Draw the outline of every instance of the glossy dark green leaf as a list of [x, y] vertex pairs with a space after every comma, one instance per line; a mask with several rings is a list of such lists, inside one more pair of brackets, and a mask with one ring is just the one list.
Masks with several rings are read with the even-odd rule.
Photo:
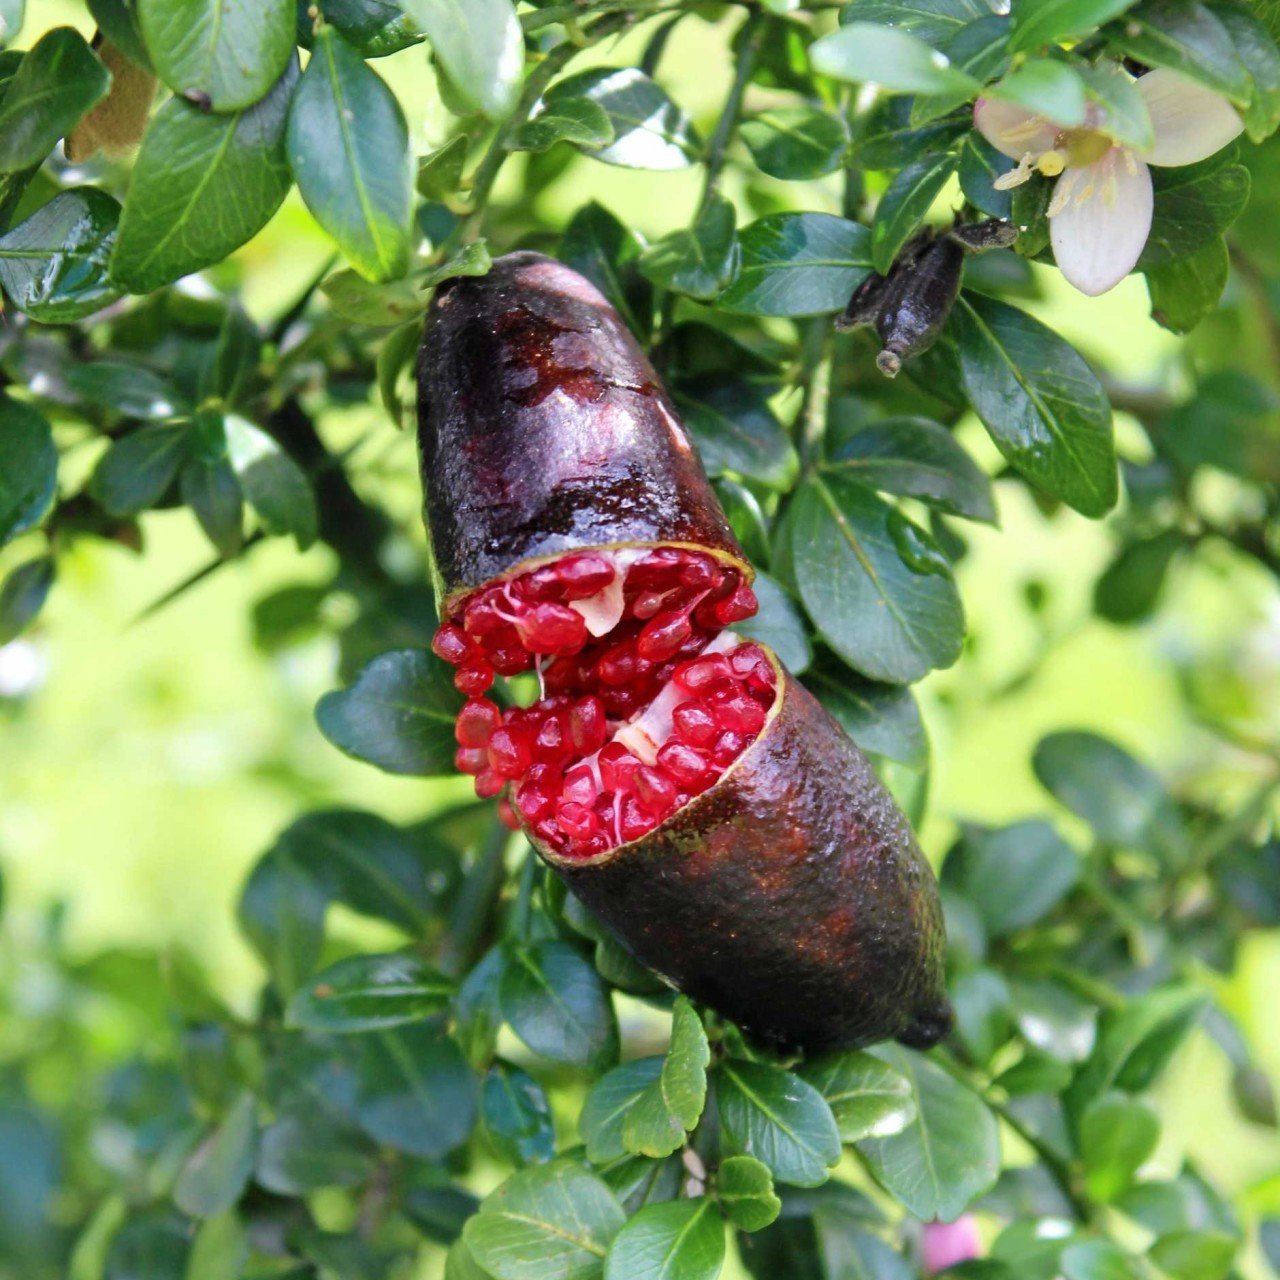
[[680, 384], [674, 398], [684, 421], [694, 435], [709, 475], [734, 473], [774, 488], [787, 488], [798, 468], [798, 459], [785, 430], [768, 403], [773, 388], [727, 375], [709, 375]]
[[481, 1097], [481, 1122], [488, 1141], [504, 1161], [517, 1166], [548, 1161], [555, 1156], [555, 1134], [550, 1105], [543, 1089], [529, 1074], [518, 1067], [499, 1061], [491, 1067], [483, 1083]]
[[611, 1189], [629, 1215], [648, 1204], [676, 1199], [686, 1173], [681, 1155], [674, 1155], [661, 1160], [652, 1160], [642, 1156], [625, 1156], [611, 1162], [600, 1171], [601, 1178]]
[[258, 516], [264, 528], [273, 535], [293, 536], [300, 550], [305, 550], [316, 539], [318, 516], [314, 492], [305, 474], [271, 436], [243, 418], [233, 414], [224, 419], [228, 459], [245, 497]]
[[929, 419], [916, 417], [896, 417], [876, 420], [842, 441], [833, 453], [827, 467], [849, 476], [876, 490], [920, 499], [948, 513], [994, 524], [996, 515], [990, 481], [950, 431]]
[[849, 143], [848, 129], [841, 117], [811, 105], [765, 109], [742, 123], [740, 133], [759, 169], [770, 176], [783, 180], [811, 180], [824, 176], [839, 167]]
[[421, 281], [421, 288], [431, 288], [447, 280], [464, 276], [475, 277], [486, 275], [492, 266], [492, 259], [485, 241], [481, 239], [466, 244], [443, 263], [429, 271]]
[[1079, 1123], [1079, 1146], [1084, 1168], [1085, 1184], [1092, 1199], [1102, 1203], [1112, 1202], [1130, 1187], [1138, 1170], [1152, 1154], [1159, 1138], [1160, 1124], [1158, 1115], [1147, 1102], [1117, 1093], [1109, 1093], [1091, 1103], [1081, 1115]]
[[559, 142], [566, 141], [588, 150], [605, 146], [614, 141], [615, 131], [613, 122], [603, 106], [587, 97], [576, 98], [566, 97], [551, 102], [546, 108], [519, 128], [508, 145], [514, 150], [544, 151]]
[[1251, 81], [1247, 70], [1237, 53], [1229, 33], [1212, 8], [1195, 0], [1143, 0], [1125, 13], [1123, 21], [1113, 29], [1116, 42], [1130, 56], [1151, 66], [1167, 67], [1180, 72], [1241, 106], [1247, 106], [1251, 95]]
[[875, 83], [892, 92], [930, 94], [940, 93], [973, 94], [981, 88], [980, 82], [953, 67], [924, 41], [904, 28], [894, 28], [863, 21], [854, 21], [821, 38], [811, 46], [810, 55], [814, 70], [838, 80]]
[[1041, 919], [1067, 895], [1081, 875], [1080, 858], [1047, 821], [1027, 820], [997, 830], [967, 830], [963, 843], [948, 856], [945, 879], [968, 897], [977, 908], [990, 935], [999, 936], [1021, 929]]
[[871, 271], [870, 232], [858, 223], [823, 213], [783, 213], [767, 215], [744, 228], [740, 234], [742, 258], [739, 275], [718, 301], [723, 310], [755, 315], [798, 316], [816, 315], [843, 310], [853, 291]]
[[111, 515], [124, 516], [136, 514], [158, 502], [174, 482], [194, 447], [193, 434], [188, 426], [155, 425], [143, 427], [115, 441], [101, 458], [91, 478], [90, 493]]
[[253, 869], [242, 892], [238, 910], [239, 927], [266, 966], [277, 988], [286, 999], [301, 987], [318, 962], [324, 938], [324, 918], [329, 899], [327, 894], [309, 873], [301, 852], [285, 844], [272, 849]]
[[0, 173], [14, 173], [40, 163], [85, 113], [109, 91], [110, 74], [75, 29], [62, 26], [47, 32], [24, 56], [0, 103]]
[[194, 457], [186, 461], [179, 475], [181, 499], [195, 514], [202, 528], [216, 549], [223, 555], [234, 555], [243, 543], [243, 503], [240, 485], [230, 464], [225, 461], [210, 462]]
[[989, 0], [851, 0], [841, 11], [841, 23], [869, 22], [892, 26], [913, 33], [928, 44], [939, 47], [970, 23], [990, 14], [992, 10]]
[[402, 0], [404, 9], [429, 38], [436, 60], [446, 73], [450, 86], [470, 109], [477, 110], [496, 120], [506, 116], [514, 105], [523, 68], [523, 39], [513, 0]]
[[626, 1117], [649, 1088], [660, 1081], [665, 1061], [664, 1057], [652, 1056], [632, 1060], [610, 1070], [592, 1085], [580, 1114], [578, 1125], [589, 1158], [596, 1164], [604, 1164], [628, 1155], [628, 1149], [623, 1136]]
[[104, 35], [140, 67], [150, 68], [150, 60], [142, 40], [137, 20], [136, 8], [132, 0], [87, 0], [87, 8]]
[[951, 1221], [994, 1184], [1000, 1168], [999, 1135], [996, 1120], [980, 1097], [928, 1060], [898, 1047], [884, 1047], [875, 1052], [909, 1080], [917, 1111], [916, 1120], [896, 1135], [865, 1139], [855, 1145], [878, 1181], [907, 1209], [921, 1219]]
[[577, 73], [554, 84], [544, 98], [548, 111], [566, 99], [587, 98], [605, 111], [613, 130], [613, 139], [607, 146], [589, 146], [588, 154], [609, 164], [652, 170], [669, 170], [687, 167], [698, 159], [702, 143], [687, 113], [670, 99], [665, 90], [636, 67], [604, 68]]
[[240, 1095], [216, 1128], [202, 1141], [183, 1168], [174, 1187], [174, 1201], [185, 1213], [198, 1218], [211, 1218], [226, 1211], [238, 1200], [248, 1182], [254, 1166], [257, 1139], [256, 1098], [246, 1091]]
[[763, 1063], [727, 1060], [716, 1069], [716, 1092], [723, 1147], [730, 1154], [753, 1155], [769, 1168], [775, 1180], [797, 1186], [817, 1186], [826, 1181], [841, 1152], [840, 1135], [830, 1108], [820, 1092], [792, 1073]]
[[831, 1053], [806, 1061], [798, 1070], [798, 1074], [821, 1093], [830, 1107], [843, 1142], [853, 1142], [866, 1138], [888, 1136], [902, 1131], [915, 1118], [916, 1108], [910, 1081], [887, 1063], [866, 1053], [852, 1051]]
[[1179, 530], [1167, 530], [1150, 538], [1140, 539], [1124, 546], [1094, 583], [1094, 608], [1096, 613], [1109, 621], [1122, 624], [1133, 623], [1150, 616], [1159, 600], [1169, 568], [1178, 552], [1188, 547], [1188, 540]]
[[480, 1212], [466, 1223], [463, 1239], [478, 1264], [495, 1280], [527, 1280], [531, 1273], [557, 1280], [600, 1280], [608, 1246], [626, 1219], [614, 1195], [600, 1179], [578, 1164], [563, 1160], [516, 1173], [483, 1202]]
[[1012, 167], [1010, 160], [999, 152], [975, 131], [967, 135], [961, 148], [958, 165], [958, 177], [961, 189], [967, 200], [982, 212], [990, 216], [1008, 220], [1011, 214], [1012, 196], [1009, 191], [995, 189], [994, 181]]
[[651, 322], [652, 290], [650, 283], [639, 273], [638, 262], [645, 245], [611, 212], [599, 203], [589, 202], [572, 217], [562, 236], [559, 255], [565, 263], [588, 278], [620, 313], [632, 333], [642, 338], [648, 334]]
[[716, 195], [691, 228], [676, 231], [662, 238], [645, 251], [639, 262], [640, 270], [651, 280], [662, 287], [700, 299], [711, 299], [732, 281], [740, 266], [740, 250], [736, 235], [736, 214], [732, 203]]
[[502, 1014], [517, 1036], [534, 1052], [550, 1060], [598, 1070], [612, 1062], [618, 1054], [618, 1032], [610, 999], [595, 969], [573, 945], [551, 939], [513, 950], [499, 984]]
[[763, 573], [758, 573], [752, 584], [759, 603], [759, 610], [753, 618], [733, 625], [735, 632], [769, 646], [793, 675], [803, 674], [812, 661], [812, 650], [807, 630], [798, 608], [787, 593], [774, 579]]
[[107, 264], [112, 250], [120, 207], [114, 199], [96, 188], [82, 187], [62, 192], [0, 238], [0, 285], [15, 307], [41, 323], [68, 323], [92, 314], [119, 296], [121, 289], [107, 279]]
[[902, 684], [919, 678], [932, 668], [949, 666], [958, 657], [963, 634], [963, 612], [947, 562], [929, 536], [865, 486], [841, 474], [809, 477], [797, 490], [790, 518], [796, 582], [806, 609], [831, 647], [855, 669], [876, 680]]
[[1185, 335], [1215, 310], [1226, 287], [1230, 271], [1230, 256], [1226, 241], [1219, 235], [1202, 248], [1189, 255], [1147, 270], [1146, 275], [1151, 301], [1152, 318], [1175, 334]]
[[[365, 58], [384, 57], [421, 42], [423, 38], [421, 30], [409, 17], [397, 0], [326, 0], [323, 11], [324, 21], [336, 27], [345, 39]], [[310, 43], [314, 24], [300, 4], [299, 39]]]
[[622, 1122], [622, 1142], [627, 1152], [659, 1158], [670, 1154], [684, 1144], [687, 1133], [695, 1127], [702, 1114], [707, 1092], [706, 1069], [710, 1061], [708, 1041], [699, 1016], [686, 997], [677, 997], [674, 1008], [670, 1043], [658, 1078], [646, 1086], [627, 1110]]
[[438, 1160], [467, 1140], [477, 1114], [478, 1082], [457, 1044], [436, 1025], [426, 1024], [369, 1033], [358, 1041], [360, 1051], [356, 1066], [354, 1113], [361, 1128], [375, 1141], [426, 1160]]
[[406, 123], [398, 102], [383, 80], [329, 27], [318, 33], [310, 62], [292, 98], [286, 131], [289, 162], [307, 207], [359, 272], [371, 280], [388, 280], [403, 275], [409, 266], [413, 166]]
[[350, 688], [327, 693], [316, 706], [316, 719], [322, 733], [342, 751], [393, 774], [429, 775], [452, 773], [455, 745], [452, 726], [464, 699], [453, 687], [450, 667], [423, 650], [399, 650], [380, 655], [363, 668]]
[[356, 1130], [322, 1112], [313, 1104], [280, 1114], [260, 1135], [254, 1177], [256, 1182], [279, 1195], [302, 1195], [322, 1188], [360, 1185], [369, 1177], [376, 1155], [376, 1147]]
[[1054, 59], [1033, 59], [1018, 66], [985, 92], [993, 98], [1019, 106], [1031, 114], [1041, 116], [1065, 128], [1082, 126], [1085, 120], [1087, 103], [1085, 83], [1075, 68]]
[[1146, 102], [1135, 81], [1119, 66], [1110, 62], [1102, 62], [1095, 65], [1076, 67], [1084, 82], [1086, 93], [1091, 102], [1104, 113], [1108, 134], [1119, 142], [1126, 143], [1141, 150], [1147, 150], [1155, 143], [1154, 129]]
[[1248, 202], [1251, 185], [1248, 171], [1241, 165], [1224, 162], [1224, 153], [1200, 164], [1179, 168], [1153, 168], [1152, 173], [1155, 203], [1151, 233], [1138, 263], [1138, 270], [1158, 268], [1180, 260], [1212, 244], [1238, 218]]
[[1012, 23], [1011, 48], [1016, 52], [1091, 33], [1093, 29], [1122, 13], [1133, 4], [1135, 0], [1013, 0], [1011, 12]]
[[454, 984], [413, 953], [352, 956], [319, 972], [291, 1000], [286, 1014], [290, 1026], [318, 1033], [353, 1033], [380, 1030], [416, 1022], [441, 1011], [454, 995]]
[[742, 1231], [753, 1232], [767, 1227], [777, 1219], [783, 1203], [774, 1191], [772, 1175], [766, 1165], [752, 1156], [738, 1155], [729, 1157], [721, 1161], [716, 1171], [715, 1192], [717, 1201], [733, 1226]]
[[19, 565], [8, 574], [0, 585], [0, 647], [7, 644], [26, 629], [42, 609], [56, 577], [56, 565], [52, 556], [42, 556]]
[[992, 300], [969, 294], [958, 301], [952, 320], [967, 396], [1003, 455], [1033, 483], [1086, 515], [1100, 516], [1115, 504], [1118, 486], [1110, 406], [1099, 381], [1078, 353], [1055, 333], [1021, 311]]
[[[1009, 17], [1003, 12], [985, 12], [983, 16], [961, 27], [940, 47], [940, 51], [956, 70], [979, 82], [988, 83], [1003, 74], [1009, 65]], [[953, 113], [968, 102], [971, 95], [969, 90], [954, 90], [943, 94], [922, 95], [911, 99], [910, 119], [913, 124], [921, 125], [942, 117], [954, 117]]]
[[871, 239], [873, 266], [880, 275], [888, 275], [894, 260], [905, 243], [919, 227], [929, 209], [956, 170], [956, 157], [945, 153], [913, 162], [898, 173], [884, 193], [876, 210]]
[[972, 132], [969, 122], [957, 120], [953, 117], [922, 124], [912, 120], [914, 98], [888, 97], [877, 103], [866, 116], [855, 140], [855, 156], [865, 167], [894, 171], [914, 161], [955, 147]]
[[1186, 837], [1177, 807], [1162, 781], [1153, 771], [1111, 741], [1091, 733], [1063, 731], [1044, 738], [1036, 748], [1032, 762], [1038, 779], [1058, 800], [1090, 824], [1099, 839], [1119, 847], [1150, 849], [1177, 862], [1186, 854]]
[[707, 1196], [645, 1206], [621, 1228], [611, 1243], [604, 1269], [605, 1280], [663, 1280], [677, 1276], [682, 1280], [716, 1280], [725, 1258], [724, 1222]]
[[67, 387], [81, 405], [90, 410], [108, 409], [128, 418], [160, 420], [171, 418], [184, 407], [182, 394], [164, 377], [142, 365], [122, 360], [104, 359], [71, 365], [65, 375]]
[[296, 63], [289, 63], [271, 93], [250, 109], [231, 115], [211, 115], [176, 97], [163, 105], [148, 126], [134, 168], [110, 265], [112, 279], [133, 293], [146, 293], [217, 262], [254, 236], [278, 209], [292, 183], [284, 143], [288, 107], [298, 76]]
[[49, 424], [40, 413], [28, 405], [0, 393], [0, 546], [34, 526], [45, 513], [54, 498], [57, 482], [58, 455]]
[[1008, 984], [996, 969], [976, 967], [963, 971], [950, 985], [950, 994], [954, 1015], [954, 1033], [970, 1060], [977, 1064], [986, 1065], [1009, 1039], [1013, 1031], [1012, 998]]
[[924, 769], [928, 759], [928, 741], [918, 706], [908, 686], [876, 682], [860, 676], [825, 652], [806, 674], [804, 682], [861, 749], [902, 763], [913, 769]]
[[1097, 1007], [1050, 979], [1039, 980], [1023, 979], [1011, 983], [1014, 1016], [1019, 1032], [1027, 1042], [1057, 1062], [1075, 1064], [1090, 1056], [1096, 1041]]
[[1243, 114], [1248, 136], [1255, 142], [1263, 141], [1280, 126], [1280, 52], [1270, 32], [1246, 6], [1233, 4], [1215, 9], [1215, 13], [1230, 35], [1237, 54], [1248, 70], [1253, 81], [1253, 92], [1249, 103]]
[[232, 112], [248, 107], [263, 98], [282, 73], [295, 48], [295, 8], [293, 0], [136, 0], [137, 21], [154, 70], [175, 94], [217, 112]]
[[419, 194], [428, 199], [438, 200], [453, 196], [459, 188], [468, 153], [468, 138], [461, 134], [419, 160], [415, 184]]

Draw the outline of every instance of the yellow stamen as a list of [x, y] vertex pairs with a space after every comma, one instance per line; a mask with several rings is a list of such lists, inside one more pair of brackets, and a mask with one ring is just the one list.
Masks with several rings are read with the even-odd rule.
[[1047, 177], [1056, 177], [1062, 173], [1066, 166], [1066, 158], [1061, 151], [1051, 150], [1042, 154], [1036, 162], [1035, 166], [1041, 174]]

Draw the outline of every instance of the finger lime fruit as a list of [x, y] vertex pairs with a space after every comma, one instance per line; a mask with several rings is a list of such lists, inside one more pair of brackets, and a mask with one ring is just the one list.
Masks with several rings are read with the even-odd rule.
[[[478, 795], [501, 796], [504, 814], [637, 958], [678, 988], [777, 1046], [810, 1050], [854, 1046], [892, 1037], [920, 1047], [938, 1041], [951, 1023], [942, 983], [943, 931], [936, 882], [905, 821], [857, 747], [766, 647], [732, 630], [756, 612], [751, 569], [734, 539], [688, 435], [646, 357], [605, 298], [583, 277], [547, 257], [523, 251], [498, 259], [487, 277], [452, 280], [439, 288], [429, 313], [420, 365], [420, 445], [427, 515], [443, 589], [442, 623], [432, 645], [467, 698], [456, 723], [457, 768], [474, 776]], [[531, 705], [502, 707], [487, 696], [495, 679], [524, 673], [538, 695]]]

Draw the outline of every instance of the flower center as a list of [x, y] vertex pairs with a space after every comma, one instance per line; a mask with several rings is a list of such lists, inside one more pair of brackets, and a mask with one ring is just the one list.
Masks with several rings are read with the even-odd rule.
[[1085, 128], [1065, 130], [1058, 135], [1054, 153], [1062, 155], [1065, 165], [1074, 168], [1087, 167], [1102, 159], [1115, 144], [1107, 135], [1096, 130]]

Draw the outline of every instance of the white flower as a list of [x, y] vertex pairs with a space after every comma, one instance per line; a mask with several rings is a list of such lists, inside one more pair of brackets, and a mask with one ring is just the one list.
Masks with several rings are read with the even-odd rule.
[[994, 183], [1005, 190], [1026, 181], [1035, 172], [1058, 179], [1048, 211], [1056, 261], [1065, 278], [1082, 292], [1093, 297], [1111, 289], [1133, 269], [1149, 236], [1154, 196], [1148, 165], [1177, 166], [1200, 162], [1231, 142], [1243, 129], [1240, 118], [1227, 100], [1174, 71], [1158, 68], [1135, 82], [1146, 104], [1153, 127], [1154, 145], [1144, 150], [1115, 142], [1107, 131], [1105, 113], [1092, 103], [1084, 125], [1066, 129], [1015, 104], [980, 98], [975, 107], [975, 126], [995, 148], [1019, 163]]

